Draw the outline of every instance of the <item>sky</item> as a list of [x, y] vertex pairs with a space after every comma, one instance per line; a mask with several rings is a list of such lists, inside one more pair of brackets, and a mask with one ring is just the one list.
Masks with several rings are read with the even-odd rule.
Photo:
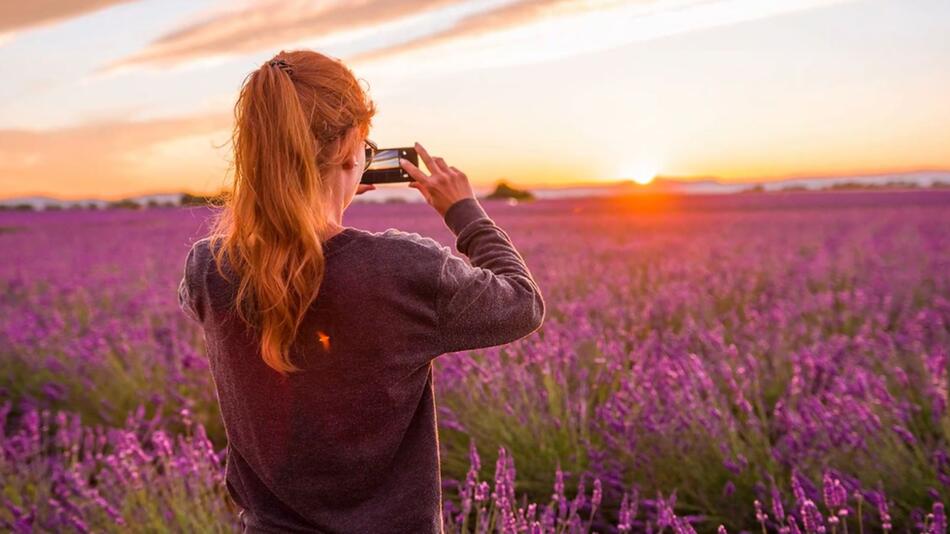
[[244, 78], [283, 49], [309, 49], [342, 59], [365, 84], [378, 109], [370, 136], [380, 147], [410, 146], [417, 141], [467, 174], [477, 190], [503, 179], [516, 186], [535, 187], [645, 179], [657, 175], [751, 183], [785, 178], [950, 169], [950, 3], [946, 0], [375, 0], [48, 0], [0, 3], [0, 198], [45, 195], [66, 199], [105, 198], [178, 191], [205, 193], [221, 190], [232, 178], [230, 143], [234, 104]]

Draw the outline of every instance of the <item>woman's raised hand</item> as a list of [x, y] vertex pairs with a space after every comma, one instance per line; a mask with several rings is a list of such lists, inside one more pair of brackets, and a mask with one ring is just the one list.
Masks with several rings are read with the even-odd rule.
[[465, 174], [453, 166], [447, 165], [442, 157], [431, 157], [422, 145], [415, 143], [415, 149], [431, 174], [427, 175], [411, 162], [400, 158], [400, 165], [413, 179], [408, 185], [419, 190], [426, 200], [440, 215], [444, 216], [449, 207], [457, 201], [466, 198], [475, 198], [474, 192]]

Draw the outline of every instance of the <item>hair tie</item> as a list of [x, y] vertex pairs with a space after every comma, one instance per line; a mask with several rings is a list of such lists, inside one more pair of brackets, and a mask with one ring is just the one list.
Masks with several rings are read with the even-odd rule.
[[293, 69], [285, 60], [281, 59], [274, 59], [269, 62], [269, 66], [276, 66], [287, 73], [289, 75], [293, 75]]

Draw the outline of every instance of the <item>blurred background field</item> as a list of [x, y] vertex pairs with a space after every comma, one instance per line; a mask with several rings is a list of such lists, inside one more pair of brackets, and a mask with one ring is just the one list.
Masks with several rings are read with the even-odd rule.
[[[694, 196], [658, 195], [540, 200], [521, 204], [482, 201], [488, 211], [522, 252], [548, 302], [547, 320], [535, 335], [505, 347], [443, 355], [435, 363], [448, 531], [460, 528], [466, 498], [473, 519], [479, 510], [502, 526], [505, 503], [469, 479], [474, 445], [481, 460], [478, 474], [493, 490], [512, 482], [511, 525], [519, 521], [518, 510], [566, 530], [571, 523], [602, 532], [672, 529], [788, 529], [790, 514], [800, 529], [840, 528], [880, 530], [885, 515], [898, 531], [937, 529], [950, 491], [950, 416], [947, 412], [950, 325], [950, 191], [894, 192], [811, 192]], [[206, 232], [209, 207], [0, 212], [0, 367], [0, 402], [3, 406], [0, 524], [12, 530], [166, 531], [224, 531], [237, 521], [222, 489], [224, 436], [198, 327], [179, 311], [175, 293], [189, 246]], [[454, 248], [453, 237], [435, 212], [425, 204], [352, 204], [344, 224], [375, 232], [393, 227], [426, 235]]]

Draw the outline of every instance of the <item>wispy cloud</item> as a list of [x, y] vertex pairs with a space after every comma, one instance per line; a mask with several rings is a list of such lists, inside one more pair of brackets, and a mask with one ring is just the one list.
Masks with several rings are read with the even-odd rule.
[[381, 74], [387, 71], [386, 59], [411, 57], [415, 76], [441, 71], [526, 64], [558, 59], [664, 37], [848, 2], [855, 0], [661, 0], [581, 2], [572, 0], [526, 0], [489, 12], [476, 14], [461, 20], [453, 27], [392, 46], [364, 52], [348, 57], [348, 61], [373, 63]]
[[[514, 0], [484, 5], [490, 6], [462, 17], [447, 26], [392, 44], [369, 49], [344, 57], [351, 63], [376, 63], [398, 56], [430, 53], [436, 63], [474, 60], [475, 64], [503, 65], [545, 60], [614, 47], [627, 43], [850, 1], [846, 0]], [[378, 26], [445, 8], [465, 4], [459, 0], [411, 0], [403, 2], [372, 0], [356, 5], [349, 2], [302, 2], [298, 5], [269, 0], [209, 14], [201, 20], [162, 36], [142, 50], [101, 68], [100, 73], [147, 66], [168, 68], [183, 63], [201, 62], [218, 57], [228, 57], [285, 47], [292, 43], [321, 38]], [[467, 58], [468, 51], [477, 57]], [[449, 57], [449, 52], [461, 55]]]
[[367, 51], [348, 58], [352, 61], [373, 60], [431, 47], [468, 37], [486, 35], [496, 32], [547, 20], [568, 18], [583, 13], [601, 11], [610, 11], [619, 7], [631, 7], [643, 12], [659, 8], [669, 9], [674, 4], [680, 3], [695, 4], [705, 0], [599, 0], [584, 2], [573, 0], [521, 0], [486, 12], [474, 14], [464, 18], [445, 30], [435, 32], [388, 47]]
[[[157, 174], [161, 172], [177, 174], [169, 183], [199, 185], [220, 182], [223, 177], [222, 162], [208, 157], [208, 150], [227, 141], [233, 118], [228, 114], [211, 114], [144, 121], [104, 121], [55, 130], [35, 130], [13, 129], [0, 130], [0, 190], [12, 195], [40, 194], [53, 192], [57, 195], [72, 196], [91, 189], [91, 183], [100, 191], [145, 191], [153, 186]], [[36, 191], [36, 184], [44, 184], [45, 191]], [[195, 155], [189, 159], [189, 151]]]
[[7, 1], [0, 3], [0, 44], [11, 37], [2, 35], [6, 32], [18, 31], [38, 26], [47, 25], [102, 9], [110, 6], [129, 2], [135, 0], [44, 0], [40, 1]]
[[144, 66], [171, 67], [183, 63], [199, 62], [208, 58], [227, 57], [257, 52], [302, 40], [328, 36], [377, 25], [456, 4], [460, 0], [411, 0], [396, 2], [389, 0], [370, 0], [357, 5], [352, 2], [314, 2], [266, 0], [238, 7], [229, 4], [197, 21], [159, 37], [144, 49], [100, 68], [97, 72], [102, 74]]
[[558, 20], [566, 20], [585, 13], [600, 12], [610, 13], [619, 10], [641, 15], [659, 11], [665, 11], [691, 5], [705, 3], [714, 0], [596, 0], [581, 2], [575, 0], [520, 0], [486, 12], [474, 14], [464, 18], [445, 30], [435, 32], [391, 46], [363, 52], [347, 58], [352, 61], [363, 61], [376, 60], [427, 48], [436, 48], [440, 45], [467, 38], [487, 35], [523, 26]]

